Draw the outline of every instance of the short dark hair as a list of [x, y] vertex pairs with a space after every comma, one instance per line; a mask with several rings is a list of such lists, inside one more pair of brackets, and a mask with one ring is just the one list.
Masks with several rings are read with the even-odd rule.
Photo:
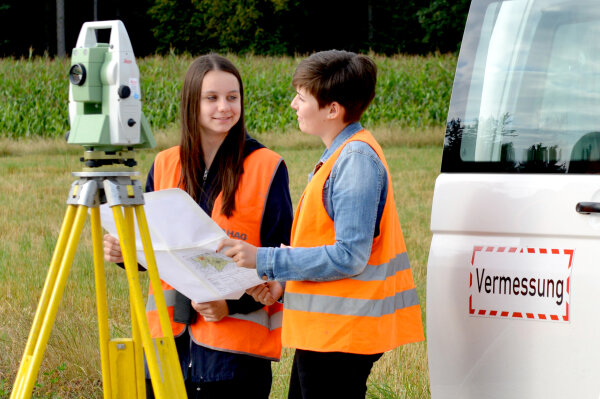
[[348, 123], [358, 121], [373, 99], [375, 95], [377, 68], [375, 63], [370, 57], [340, 50], [319, 51], [300, 62], [292, 78], [292, 85], [296, 88], [300, 87], [306, 90], [317, 99], [320, 109], [335, 101], [342, 105], [346, 110], [344, 122]]

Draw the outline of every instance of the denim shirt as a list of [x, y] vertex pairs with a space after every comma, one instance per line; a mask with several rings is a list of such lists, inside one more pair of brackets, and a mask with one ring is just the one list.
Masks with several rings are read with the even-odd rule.
[[[270, 280], [328, 281], [341, 279], [360, 274], [364, 269], [370, 256], [373, 238], [378, 234], [378, 229], [387, 193], [387, 176], [386, 169], [374, 150], [366, 143], [359, 141], [352, 141], [344, 147], [335, 163], [323, 189], [323, 203], [327, 212], [334, 222], [335, 234], [335, 244], [309, 248], [258, 248], [256, 263], [258, 276], [266, 276]], [[350, 124], [336, 136], [330, 147], [325, 150], [319, 161], [324, 162], [348, 139], [363, 128], [359, 122]], [[310, 182], [313, 173], [308, 175]]]

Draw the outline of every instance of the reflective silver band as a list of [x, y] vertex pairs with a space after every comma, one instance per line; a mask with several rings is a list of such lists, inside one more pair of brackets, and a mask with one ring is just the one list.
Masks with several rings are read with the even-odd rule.
[[[175, 306], [175, 301], [176, 291], [174, 290], [164, 290], [163, 293], [167, 307], [171, 306]], [[157, 307], [154, 296], [153, 294], [149, 294], [148, 297], [146, 305], [146, 311], [152, 311], [157, 310]]]
[[286, 309], [342, 315], [378, 317], [394, 313], [396, 310], [418, 305], [419, 303], [416, 289], [413, 288], [383, 299], [368, 299], [346, 298], [322, 295], [302, 294], [286, 292], [285, 297], [284, 305]]
[[278, 328], [281, 328], [282, 326], [283, 314], [283, 310], [282, 310], [275, 313], [270, 316], [270, 330], [272, 331]]
[[[259, 309], [259, 310], [246, 314], [238, 314], [230, 315], [228, 316], [236, 319], [254, 322], [270, 330], [271, 331], [282, 326], [282, 313], [281, 311], [274, 314], [270, 317], [265, 309]], [[175, 306], [175, 300], [176, 290], [167, 290], [163, 292], [165, 297], [166, 307]], [[146, 305], [146, 311], [152, 311], [157, 310], [157, 308], [154, 295], [148, 295], [148, 299]]]
[[350, 277], [350, 279], [362, 281], [382, 281], [400, 271], [405, 270], [410, 268], [408, 256], [406, 252], [397, 255], [395, 258], [384, 264], [378, 265], [368, 265], [362, 273], [356, 276]]
[[259, 309], [259, 310], [252, 312], [248, 314], [241, 314], [237, 313], [229, 316], [228, 317], [234, 318], [239, 320], [250, 321], [258, 324], [270, 330], [271, 331], [282, 326], [282, 313], [281, 311], [274, 314], [269, 317], [268, 312], [264, 309]]

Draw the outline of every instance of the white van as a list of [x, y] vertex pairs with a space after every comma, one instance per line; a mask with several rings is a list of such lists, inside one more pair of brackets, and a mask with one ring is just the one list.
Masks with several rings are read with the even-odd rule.
[[449, 398], [600, 398], [600, 0], [472, 0], [458, 61], [449, 111], [441, 172], [435, 186], [431, 220], [432, 239], [427, 270], [427, 338], [432, 399]]

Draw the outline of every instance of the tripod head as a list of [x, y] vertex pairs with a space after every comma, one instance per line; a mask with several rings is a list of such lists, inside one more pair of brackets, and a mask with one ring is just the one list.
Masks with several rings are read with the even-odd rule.
[[[87, 168], [94, 170], [118, 167], [133, 167], [136, 163], [133, 157], [134, 148], [154, 148], [155, 143], [150, 127], [141, 109], [141, 91], [139, 79], [139, 71], [128, 35], [122, 22], [118, 20], [108, 21], [87, 22], [83, 24], [75, 47], [72, 52], [71, 65], [69, 72], [69, 117], [71, 129], [67, 136], [68, 143], [82, 145], [86, 151], [82, 160]], [[96, 37], [96, 31], [102, 29], [110, 29], [110, 43], [99, 43]]]

